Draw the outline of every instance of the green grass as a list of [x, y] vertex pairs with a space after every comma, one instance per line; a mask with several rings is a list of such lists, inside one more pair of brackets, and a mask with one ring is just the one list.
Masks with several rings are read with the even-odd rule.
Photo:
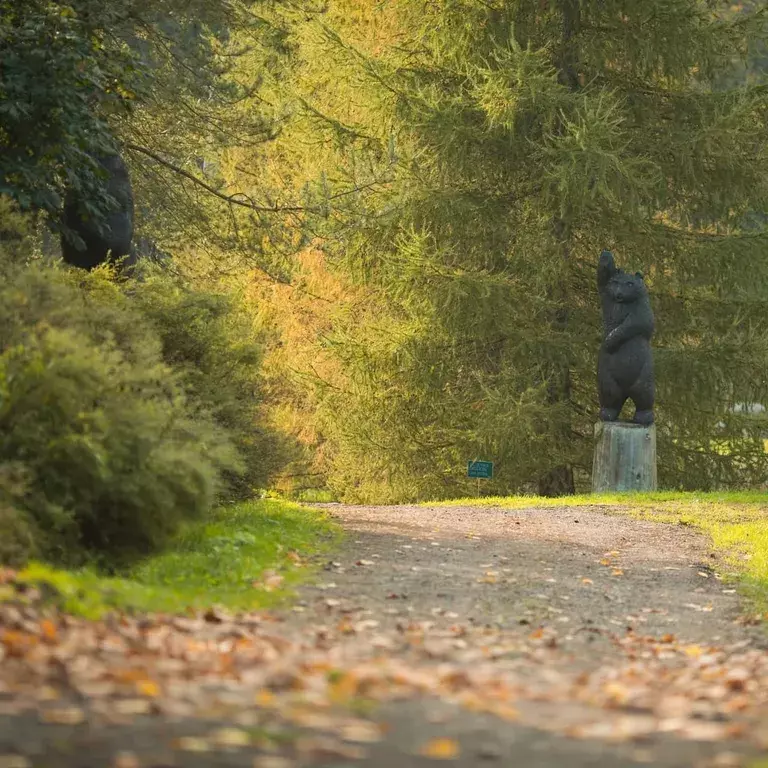
[[628, 505], [641, 508], [654, 507], [660, 505], [702, 503], [762, 505], [768, 513], [768, 492], [762, 491], [708, 492], [690, 492], [659, 491], [648, 493], [587, 494], [550, 498], [546, 497], [518, 495], [520, 496], [467, 498], [430, 502], [425, 502], [421, 506], [497, 506], [511, 508], [581, 506], [595, 505], [600, 506]]
[[738, 572], [743, 590], [754, 601], [759, 611], [768, 611], [768, 492], [742, 491], [738, 492], [688, 493], [668, 492], [583, 495], [557, 498], [547, 498], [531, 496], [491, 497], [428, 503], [428, 506], [451, 506], [464, 505], [514, 508], [580, 506], [609, 507], [612, 513], [630, 515], [637, 518], [651, 521], [695, 526], [709, 535], [715, 548], [723, 552], [727, 560]]
[[[105, 577], [94, 570], [60, 571], [35, 562], [21, 572], [19, 579], [43, 586], [66, 611], [96, 619], [112, 609], [136, 611], [179, 613], [192, 609], [204, 609], [215, 605], [232, 610], [246, 610], [273, 605], [285, 599], [292, 586], [311, 575], [314, 567], [304, 559], [328, 550], [339, 538], [341, 530], [322, 513], [282, 501], [259, 500], [219, 509], [207, 519], [187, 526], [166, 552], [146, 559], [119, 578]], [[271, 591], [253, 585], [262, 582], [264, 571], [277, 571], [283, 582]]]

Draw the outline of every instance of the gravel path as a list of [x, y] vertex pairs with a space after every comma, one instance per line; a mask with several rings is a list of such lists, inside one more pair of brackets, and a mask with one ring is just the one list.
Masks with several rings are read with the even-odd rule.
[[[701, 648], [739, 653], [751, 648], [764, 659], [768, 641], [764, 630], [745, 627], [736, 591], [717, 575], [718, 562], [705, 537], [686, 526], [650, 523], [604, 512], [598, 507], [516, 509], [459, 507], [373, 507], [322, 505], [346, 528], [349, 538], [326, 582], [306, 589], [298, 621], [329, 621], [329, 613], [353, 611], [358, 618], [377, 617], [382, 635], [427, 621], [435, 635], [459, 622], [522, 641], [514, 673], [531, 687], [520, 691], [518, 722], [501, 724], [489, 716], [468, 718], [461, 709], [437, 705], [439, 724], [428, 729], [431, 736], [457, 739], [463, 747], [457, 765], [486, 765], [490, 754], [519, 765], [622, 766], [637, 763], [672, 766], [744, 764], [738, 756], [760, 754], [762, 745], [768, 750], [768, 691], [753, 718], [766, 724], [758, 747], [705, 732], [662, 735], [653, 732], [690, 709], [671, 695], [667, 712], [642, 727], [585, 707], [583, 698], [574, 702], [570, 686], [583, 672], [607, 681], [638, 658], [637, 646], [654, 637], [695, 654]], [[392, 735], [380, 749], [382, 767], [392, 760], [403, 766], [428, 764], [412, 753], [424, 740], [431, 709], [418, 701], [403, 709], [395, 706], [380, 715], [392, 726]], [[638, 683], [661, 672], [658, 665], [638, 668]], [[439, 643], [426, 641], [426, 658], [442, 659]], [[642, 719], [648, 710], [640, 706], [637, 716]], [[703, 712], [697, 716], [707, 723], [709, 714]]]
[[[227, 766], [266, 768], [350, 763], [379, 768], [434, 765], [437, 759], [456, 766], [681, 766], [743, 766], [768, 749], [768, 646], [763, 628], [745, 626], [737, 594], [718, 574], [719, 563], [704, 538], [688, 527], [641, 522], [588, 507], [509, 510], [495, 508], [365, 507], [320, 504], [348, 531], [345, 544], [293, 606], [267, 617], [209, 617], [176, 629], [198, 640], [210, 636], [216, 665], [193, 664], [180, 650], [155, 674], [166, 699], [140, 717], [115, 717], [111, 699], [96, 706], [71, 679], [87, 674], [87, 656], [74, 660], [68, 673], [82, 717], [51, 721], [21, 682], [23, 674], [35, 672], [38, 688], [54, 685], [49, 667], [13, 667], [18, 678], [0, 677], [0, 768], [129, 768], [177, 766]], [[132, 638], [130, 654], [113, 638], [102, 655], [128, 654], [135, 667], [156, 650], [141, 627], [111, 628]], [[167, 645], [185, 647], [175, 634]], [[231, 639], [244, 645], [241, 659]]]

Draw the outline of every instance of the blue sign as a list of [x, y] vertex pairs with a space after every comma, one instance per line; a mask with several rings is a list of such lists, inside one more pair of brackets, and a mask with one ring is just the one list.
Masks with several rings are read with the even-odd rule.
[[493, 476], [493, 462], [485, 461], [469, 461], [467, 468], [467, 476], [471, 478], [482, 478], [491, 479]]

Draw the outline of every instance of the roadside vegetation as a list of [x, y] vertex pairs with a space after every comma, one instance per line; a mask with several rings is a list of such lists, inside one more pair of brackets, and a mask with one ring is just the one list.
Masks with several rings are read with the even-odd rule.
[[[274, 603], [311, 570], [308, 559], [334, 541], [334, 528], [322, 514], [279, 500], [251, 500], [286, 460], [287, 443], [275, 434], [262, 414], [262, 348], [258, 320], [234, 295], [195, 286], [177, 274], [150, 270], [138, 280], [119, 279], [106, 267], [87, 273], [45, 263], [36, 252], [27, 217], [10, 204], [0, 204], [0, 417], [0, 565], [21, 570], [14, 583], [32, 582], [69, 612], [95, 617], [109, 610], [180, 612], [214, 606], [243, 610]], [[6, 585], [4, 597], [19, 598], [14, 589]]]
[[[240, 503], [218, 509], [203, 520], [186, 524], [163, 552], [140, 561], [117, 577], [106, 576], [94, 568], [62, 570], [36, 562], [29, 563], [16, 577], [16, 582], [37, 586], [59, 607], [67, 612], [95, 619], [110, 611], [178, 613], [216, 608], [228, 611], [244, 611], [275, 605], [290, 595], [291, 587], [309, 577], [315, 569], [318, 555], [331, 548], [340, 536], [339, 530], [326, 516], [294, 504], [272, 500], [259, 500]], [[19, 597], [7, 586], [7, 596]]]
[[755, 491], [692, 493], [662, 491], [651, 493], [577, 495], [559, 498], [526, 496], [466, 498], [440, 502], [430, 502], [428, 506], [486, 506], [511, 508], [590, 506], [605, 508], [606, 513], [627, 515], [654, 522], [694, 526], [710, 536], [714, 548], [722, 553], [727, 563], [734, 568], [744, 593], [757, 604], [758, 610], [768, 612], [768, 493]]

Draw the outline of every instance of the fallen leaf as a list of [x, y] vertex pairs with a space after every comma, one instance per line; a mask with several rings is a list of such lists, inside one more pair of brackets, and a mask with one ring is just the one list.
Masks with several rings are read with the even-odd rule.
[[121, 751], [116, 754], [111, 768], [141, 768], [141, 763], [135, 753], [127, 751]]
[[584, 585], [591, 585], [594, 583], [592, 579], [588, 578], [584, 577], [586, 578], [582, 578], [581, 580]]
[[740, 668], [736, 668], [729, 671], [726, 676], [726, 684], [730, 690], [736, 691], [740, 691], [744, 689], [751, 676], [747, 669]]
[[55, 688], [46, 685], [39, 688], [36, 692], [36, 699], [41, 702], [46, 701], [57, 701], [60, 697], [60, 692]]
[[136, 683], [136, 689], [139, 694], [147, 697], [154, 698], [160, 695], [160, 686], [155, 681], [149, 680], [141, 680]]
[[249, 734], [245, 731], [233, 728], [224, 728], [211, 733], [209, 738], [219, 746], [230, 747], [246, 747], [250, 745], [251, 741]]
[[254, 702], [258, 707], [265, 708], [273, 708], [276, 704], [276, 698], [273, 692], [264, 688], [263, 690], [258, 691], [254, 698]]
[[55, 623], [49, 619], [45, 619], [40, 622], [40, 628], [43, 638], [47, 641], [51, 643], [55, 642], [57, 638], [57, 628]]
[[9, 656], [18, 657], [24, 657], [39, 643], [38, 638], [26, 632], [22, 632], [14, 630], [5, 630], [0, 637], [0, 641], [5, 647], [5, 651]]
[[612, 575], [615, 576], [620, 576], [624, 574], [623, 570], [618, 568], [614, 568], [612, 571]]
[[0, 768], [31, 768], [32, 764], [27, 758], [21, 755], [0, 755]]
[[206, 622], [213, 623], [222, 623], [229, 620], [229, 616], [216, 606], [212, 606], [205, 612], [203, 616]]
[[152, 706], [151, 702], [146, 699], [124, 699], [115, 701], [113, 704], [114, 709], [120, 714], [129, 716], [132, 715], [141, 715], [149, 713]]
[[295, 768], [296, 763], [288, 758], [276, 755], [263, 755], [255, 758], [253, 762], [253, 768]]
[[381, 741], [383, 735], [381, 726], [375, 723], [364, 721], [356, 721], [345, 725], [339, 732], [342, 738], [346, 741], [361, 743], [373, 743]]
[[733, 752], [721, 752], [714, 757], [709, 765], [713, 768], [741, 768], [744, 764], [744, 756]]
[[609, 682], [604, 688], [604, 692], [609, 698], [610, 704], [622, 706], [627, 703], [630, 697], [630, 691], [623, 685], [617, 682]]
[[64, 707], [60, 708], [48, 708], [40, 710], [39, 715], [39, 719], [44, 723], [70, 725], [77, 725], [84, 722], [86, 718], [84, 711], [77, 707]]
[[194, 737], [185, 736], [177, 739], [174, 743], [175, 748], [186, 752], [205, 753], [211, 751], [211, 747], [205, 739]]
[[260, 588], [268, 592], [273, 591], [283, 585], [284, 577], [272, 569], [268, 569], [263, 572], [261, 577], [261, 581], [254, 584], [255, 588]]
[[491, 710], [492, 714], [499, 718], [508, 722], [515, 722], [519, 720], [520, 716], [520, 711], [512, 706], [506, 705], [497, 705]]
[[433, 759], [450, 760], [457, 759], [460, 753], [460, 747], [457, 741], [453, 739], [442, 738], [444, 739], [434, 739], [427, 742], [419, 749], [419, 755]]

